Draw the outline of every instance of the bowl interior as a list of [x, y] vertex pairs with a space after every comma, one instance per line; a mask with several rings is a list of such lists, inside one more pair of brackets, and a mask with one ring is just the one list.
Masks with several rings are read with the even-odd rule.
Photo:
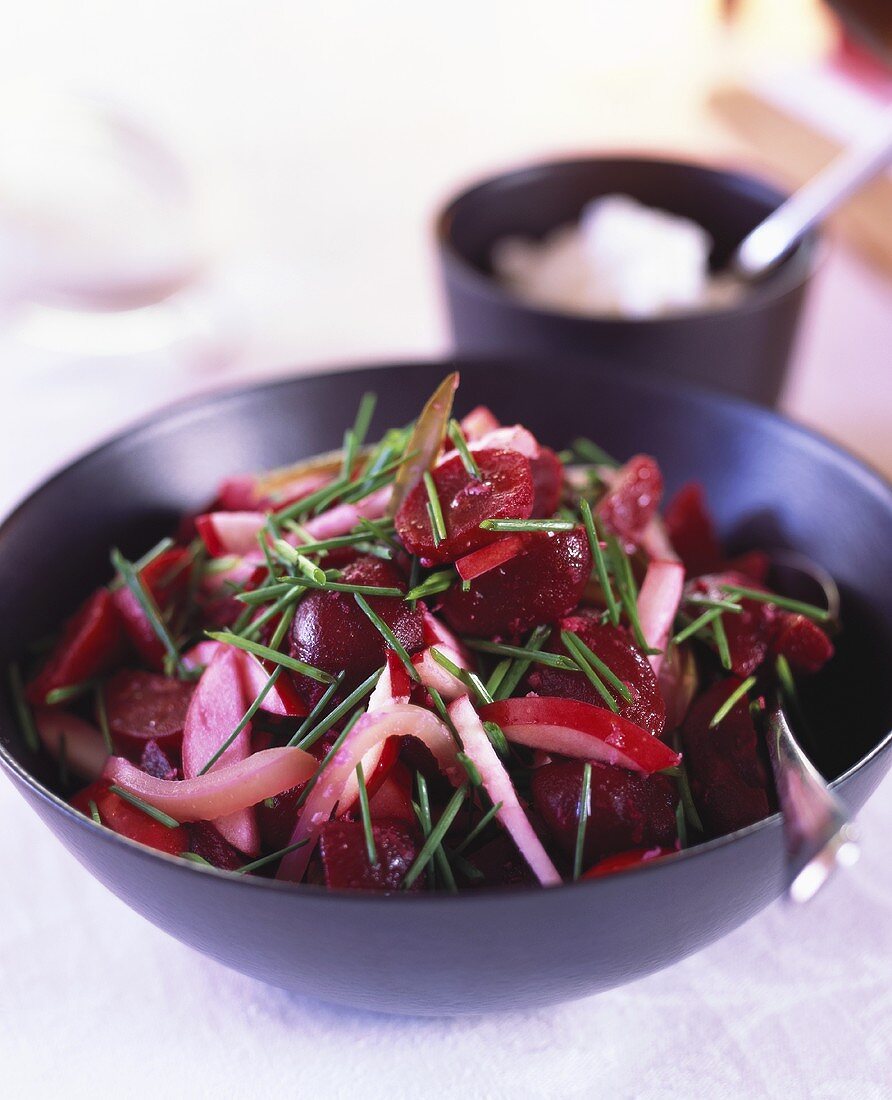
[[[817, 763], [830, 778], [843, 773], [880, 742], [892, 723], [892, 585], [892, 492], [881, 479], [830, 444], [754, 406], [594, 363], [570, 365], [470, 361], [461, 363], [462, 381], [456, 408], [462, 413], [478, 403], [490, 404], [504, 422], [524, 422], [546, 442], [559, 449], [578, 435], [590, 435], [621, 460], [640, 450], [656, 455], [665, 473], [668, 494], [693, 477], [703, 482], [723, 535], [732, 549], [793, 546], [833, 574], [841, 588], [844, 630], [838, 639], [838, 655], [826, 674], [803, 687], [817, 745]], [[380, 395], [372, 432], [409, 420], [451, 364], [436, 363], [301, 378], [212, 397], [172, 409], [83, 458], [40, 489], [0, 528], [0, 584], [5, 610], [0, 625], [0, 662], [21, 658], [24, 647], [54, 629], [93, 586], [109, 578], [108, 549], [113, 544], [134, 557], [175, 526], [181, 514], [207, 505], [221, 476], [278, 465], [336, 446], [363, 393], [371, 388]], [[0, 702], [0, 738], [9, 751], [27, 765], [8, 698]]]
[[[684, 162], [632, 157], [606, 157], [545, 163], [492, 177], [459, 195], [444, 212], [439, 226], [440, 238], [477, 273], [492, 276], [491, 255], [494, 244], [503, 237], [518, 235], [538, 240], [556, 228], [576, 221], [585, 205], [596, 197], [618, 193], [627, 195], [646, 205], [682, 216], [701, 224], [713, 238], [712, 267], [721, 268], [742, 238], [785, 199], [784, 194], [750, 175]], [[757, 289], [760, 296], [775, 290], [779, 292], [807, 277], [813, 238], [807, 237]]]

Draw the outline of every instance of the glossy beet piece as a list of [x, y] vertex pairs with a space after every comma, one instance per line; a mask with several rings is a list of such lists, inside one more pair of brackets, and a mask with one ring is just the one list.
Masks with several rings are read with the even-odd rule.
[[448, 563], [500, 537], [499, 533], [479, 528], [484, 519], [528, 518], [532, 512], [534, 497], [533, 481], [529, 460], [518, 452], [500, 449], [481, 449], [474, 456], [481, 473], [479, 480], [468, 474], [458, 453], [440, 463], [432, 473], [443, 514], [447, 537], [435, 546], [428, 509], [429, 498], [425, 484], [421, 482], [412, 490], [396, 514], [395, 520], [398, 536], [406, 548], [428, 565]]
[[707, 506], [703, 486], [695, 481], [683, 486], [667, 505], [664, 515], [664, 521], [667, 533], [674, 548], [681, 559], [689, 576], [695, 576], [720, 570], [723, 559], [721, 549], [713, 521]]
[[159, 745], [156, 740], [149, 740], [143, 747], [139, 761], [140, 768], [148, 774], [162, 780], [172, 780], [178, 778], [178, 770], [171, 757]]
[[[643, 776], [609, 765], [592, 763], [590, 813], [586, 827], [582, 861], [585, 867], [606, 856], [636, 848], [673, 845], [677, 838], [676, 811], [678, 797], [675, 783], [670, 778], [658, 774]], [[579, 818], [579, 808], [584, 766], [581, 762], [570, 761], [549, 764], [535, 770], [532, 779], [532, 803], [545, 823], [557, 846], [570, 858], [574, 854]]]
[[211, 822], [195, 822], [188, 825], [189, 839], [189, 851], [201, 856], [215, 867], [219, 869], [233, 871], [244, 865], [245, 859], [239, 851], [226, 841]]
[[538, 886], [537, 878], [509, 836], [505, 835], [496, 838], [479, 849], [468, 857], [468, 861], [482, 873], [483, 880], [470, 880], [469, 885], [494, 887], [515, 886]]
[[778, 613], [775, 633], [771, 645], [772, 652], [777, 655], [784, 655], [795, 670], [807, 673], [817, 673], [833, 655], [834, 647], [825, 632], [811, 620], [802, 615], [784, 611]]
[[116, 747], [122, 750], [141, 752], [147, 741], [155, 741], [162, 749], [178, 751], [182, 738], [187, 711], [195, 689], [195, 682], [186, 682], [139, 670], [121, 670], [104, 686], [104, 697], [110, 732]]
[[560, 503], [564, 484], [564, 472], [563, 465], [555, 452], [549, 448], [542, 446], [536, 456], [530, 460], [534, 494], [532, 517], [549, 518], [556, 512]]
[[651, 518], [655, 515], [661, 499], [663, 487], [663, 478], [656, 461], [648, 455], [636, 455], [617, 471], [613, 484], [598, 505], [598, 514], [610, 530], [619, 537], [630, 542], [637, 542]]
[[265, 853], [276, 852], [288, 846], [296, 824], [298, 808], [297, 804], [305, 785], [301, 784], [259, 803], [255, 809], [256, 816], [261, 838], [262, 848]]
[[676, 849], [656, 847], [648, 848], [639, 848], [607, 857], [596, 864], [583, 874], [582, 878], [591, 879], [603, 877], [638, 866], [642, 864], [672, 853]]
[[574, 608], [578, 603], [591, 574], [592, 562], [588, 540], [582, 528], [567, 532], [552, 532], [530, 536], [524, 552], [474, 580], [466, 593], [458, 584], [443, 596], [442, 612], [450, 626], [459, 633], [482, 637], [516, 637], [537, 625], [552, 622]]
[[96, 805], [102, 824], [123, 836], [169, 854], [176, 855], [188, 849], [189, 837], [186, 827], [169, 828], [109, 790], [109, 783], [105, 780], [99, 780], [72, 797], [70, 805], [87, 816], [91, 816], [90, 801], [92, 800]]
[[[399, 889], [420, 850], [421, 843], [416, 831], [404, 822], [396, 820], [382, 820], [373, 823], [372, 827], [378, 862], [373, 867], [369, 861], [362, 822], [340, 821], [327, 822], [320, 835], [319, 849], [326, 884], [330, 889], [390, 891]], [[412, 885], [411, 890], [423, 889], [425, 875], [421, 874]]]
[[[144, 587], [154, 600], [161, 614], [177, 610], [180, 600], [188, 588], [191, 556], [188, 550], [175, 547], [160, 554], [143, 569], [139, 575]], [[114, 603], [126, 634], [131, 643], [145, 663], [157, 671], [162, 670], [165, 650], [135, 595], [123, 584], [113, 594]]]
[[100, 588], [89, 597], [65, 626], [59, 638], [36, 677], [28, 687], [28, 698], [33, 704], [42, 705], [47, 693], [53, 689], [74, 685], [93, 678], [109, 670], [121, 660], [125, 645], [125, 638], [112, 596], [106, 588]]
[[[618, 714], [658, 737], [665, 727], [666, 710], [656, 677], [646, 657], [625, 629], [599, 622], [599, 613], [592, 610], [582, 610], [561, 620], [549, 643], [549, 651], [569, 655], [560, 638], [560, 630], [572, 631], [625, 683], [632, 697], [629, 703], [617, 697]], [[543, 696], [558, 696], [575, 699], [604, 708], [604, 700], [584, 674], [534, 665], [527, 679], [529, 689]]]
[[709, 836], [724, 835], [763, 819], [770, 814], [773, 800], [767, 771], [759, 752], [757, 737], [746, 698], [739, 701], [717, 727], [710, 728], [709, 723], [721, 705], [742, 682], [734, 677], [715, 683], [693, 705], [682, 728], [682, 748], [693, 799]]
[[[768, 654], [776, 627], [777, 610], [773, 605], [743, 598], [740, 602], [742, 613], [727, 613], [722, 616], [731, 660], [731, 671], [737, 676], [744, 678], [752, 674], [763, 662]], [[727, 599], [728, 595], [721, 586], [727, 584], [753, 588], [762, 588], [751, 579], [737, 572], [727, 571], [722, 573], [706, 575], [689, 583], [685, 591], [714, 599]]]
[[[298, 606], [290, 634], [291, 656], [333, 675], [345, 671], [344, 690], [350, 690], [384, 664], [387, 648], [384, 638], [350, 593], [315, 591], [305, 597]], [[369, 605], [393, 631], [410, 655], [423, 647], [421, 612], [397, 597], [368, 597]], [[345, 583], [405, 589], [404, 577], [391, 563], [372, 556], [362, 556], [344, 568], [342, 577]], [[324, 693], [325, 686], [304, 676], [297, 676], [294, 681], [306, 704], [310, 706]]]

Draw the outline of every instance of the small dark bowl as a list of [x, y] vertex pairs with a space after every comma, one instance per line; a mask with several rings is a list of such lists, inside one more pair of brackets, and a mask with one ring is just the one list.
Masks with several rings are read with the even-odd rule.
[[453, 339], [459, 354], [605, 357], [632, 370], [654, 369], [674, 378], [704, 384], [771, 406], [776, 402], [784, 380], [805, 291], [814, 267], [816, 237], [809, 233], [774, 272], [728, 307], [641, 320], [587, 316], [531, 305], [493, 277], [490, 261], [493, 244], [508, 235], [539, 239], [560, 226], [577, 221], [584, 206], [595, 197], [622, 192], [647, 205], [690, 218], [705, 227], [715, 242], [711, 266], [722, 268], [738, 242], [787, 196], [754, 176], [690, 163], [637, 157], [600, 157], [539, 164], [489, 178], [454, 197], [436, 221], [436, 237]]
[[[420, 1014], [473, 1013], [556, 1002], [610, 988], [677, 961], [744, 922], [783, 891], [784, 861], [781, 825], [776, 816], [741, 832], [623, 874], [555, 889], [412, 896], [336, 895], [322, 889], [234, 877], [155, 853], [109, 832], [71, 809], [36, 778], [6, 697], [0, 700], [0, 764], [26, 799], [75, 857], [126, 903], [181, 940], [238, 970], [297, 992], [369, 1009]], [[832, 572], [842, 588], [845, 630], [829, 672], [815, 681], [808, 703], [824, 722], [816, 728], [820, 765], [852, 807], [860, 807], [891, 763], [892, 685], [892, 490], [879, 477], [827, 442], [771, 414], [725, 398], [600, 365], [547, 366], [461, 361], [460, 411], [484, 401], [509, 422], [524, 421], [553, 446], [587, 433], [620, 457], [645, 448], [659, 457], [671, 490], [693, 475], [704, 480], [724, 535], [736, 546], [797, 546]], [[408, 421], [453, 362], [442, 362], [295, 379], [200, 399], [155, 416], [77, 461], [27, 499], [0, 529], [0, 661], [8, 661], [53, 627], [91, 587], [107, 578], [110, 543], [134, 556], [175, 525], [182, 512], [203, 506], [222, 475], [279, 464], [334, 447], [361, 394], [371, 388], [381, 395], [373, 431]]]

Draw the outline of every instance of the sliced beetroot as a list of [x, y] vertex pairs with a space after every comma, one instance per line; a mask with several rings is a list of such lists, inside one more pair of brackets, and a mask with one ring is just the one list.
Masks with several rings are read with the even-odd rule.
[[580, 877], [587, 879], [600, 878], [650, 862], [663, 856], [672, 854], [675, 849], [656, 846], [651, 848], [639, 848], [609, 856], [598, 862]]
[[[744, 678], [752, 674], [767, 657], [776, 626], [777, 610], [773, 605], [748, 599], [741, 599], [742, 613], [724, 613], [722, 620], [727, 637], [731, 663], [731, 671], [737, 676]], [[726, 571], [721, 573], [705, 575], [689, 583], [685, 589], [689, 593], [717, 600], [728, 599], [728, 593], [724, 591], [722, 585], [734, 585], [752, 588], [762, 588], [749, 578], [733, 571]]]
[[616, 472], [608, 491], [599, 503], [597, 512], [610, 531], [628, 542], [636, 543], [657, 511], [662, 496], [663, 480], [659, 467], [652, 457], [645, 455], [636, 455]]
[[257, 804], [255, 811], [260, 833], [263, 852], [270, 853], [278, 851], [288, 846], [296, 824], [298, 809], [297, 804], [306, 784], [301, 784]]
[[[175, 612], [189, 585], [191, 555], [186, 549], [175, 547], [160, 554], [141, 570], [139, 575], [144, 587], [152, 597], [161, 613]], [[127, 636], [145, 663], [158, 672], [162, 669], [165, 650], [135, 595], [125, 584], [113, 592], [114, 603]]]
[[467, 859], [484, 876], [482, 881], [473, 881], [471, 885], [482, 886], [538, 886], [538, 880], [509, 836], [503, 834], [480, 848]]
[[668, 504], [664, 514], [665, 527], [672, 545], [684, 564], [689, 577], [703, 574], [717, 571], [722, 567], [723, 556], [713, 521], [707, 506], [703, 486], [695, 481], [683, 486]]
[[771, 645], [772, 653], [786, 657], [795, 670], [808, 673], [818, 672], [834, 654], [834, 647], [827, 635], [818, 625], [803, 615], [782, 611], [778, 613], [775, 633]]
[[[361, 822], [337, 821], [329, 822], [322, 828], [319, 847], [326, 885], [331, 889], [390, 891], [399, 889], [420, 850], [421, 844], [417, 831], [404, 822], [397, 820], [381, 820], [373, 823], [372, 828], [378, 862], [373, 866], [369, 861], [364, 830]], [[410, 888], [417, 891], [424, 886], [424, 877], [422, 873]]]
[[160, 851], [175, 855], [188, 850], [189, 836], [185, 827], [169, 828], [111, 791], [109, 782], [102, 778], [71, 798], [71, 805], [87, 816], [92, 816], [90, 802], [95, 803], [102, 824], [121, 835]]
[[100, 588], [90, 596], [67, 623], [40, 671], [28, 688], [27, 694], [30, 702], [36, 705], [44, 704], [47, 693], [55, 689], [75, 685], [107, 672], [123, 659], [126, 651], [126, 641], [111, 593], [105, 588]]
[[[375, 791], [370, 794], [370, 814], [373, 820], [388, 819], [396, 819], [414, 824], [417, 820], [412, 803], [412, 774], [403, 763], [397, 761], [385, 776]], [[399, 750], [398, 742], [393, 741]]]
[[682, 728], [682, 749], [693, 798], [708, 835], [721, 836], [765, 818], [771, 810], [772, 799], [767, 771], [760, 756], [756, 732], [747, 700], [742, 698], [714, 729], [709, 724], [716, 712], [742, 681], [732, 676], [711, 686], [692, 706]]
[[[343, 689], [350, 690], [384, 664], [388, 646], [382, 635], [350, 593], [314, 590], [300, 602], [291, 627], [290, 644], [292, 656], [318, 669], [334, 674], [345, 672]], [[410, 655], [423, 647], [421, 611], [399, 598], [368, 596], [369, 606], [391, 629]], [[372, 556], [361, 556], [343, 570], [344, 583], [406, 590], [402, 574], [391, 563]], [[306, 704], [312, 706], [324, 692], [326, 686], [299, 674], [294, 681]]]
[[[624, 628], [600, 623], [599, 613], [592, 610], [582, 610], [560, 621], [549, 643], [550, 652], [569, 655], [560, 638], [560, 630], [573, 631], [629, 689], [632, 701], [626, 702], [614, 692], [620, 715], [656, 736], [660, 736], [665, 726], [666, 710], [657, 679], [647, 658]], [[584, 674], [534, 664], [527, 680], [530, 689], [540, 695], [577, 699], [604, 708], [604, 700]]]
[[116, 747], [138, 755], [149, 741], [155, 741], [162, 749], [178, 752], [182, 739], [188, 708], [194, 692], [195, 684], [144, 671], [128, 669], [116, 673], [104, 687], [104, 698], [110, 731]]
[[155, 740], [150, 740], [145, 743], [140, 756], [139, 767], [148, 774], [159, 779], [172, 780], [177, 778], [178, 770], [173, 760]]
[[217, 868], [232, 871], [237, 870], [244, 864], [245, 860], [241, 853], [225, 840], [216, 828], [210, 822], [196, 822], [188, 825], [189, 841], [189, 851], [199, 855]]
[[474, 456], [482, 476], [478, 479], [467, 473], [460, 455], [456, 454], [443, 460], [431, 473], [444, 517], [446, 537], [436, 546], [428, 510], [429, 498], [424, 481], [414, 487], [396, 513], [395, 522], [399, 538], [410, 553], [417, 555], [425, 565], [448, 563], [500, 537], [499, 533], [483, 529], [479, 525], [485, 519], [528, 518], [532, 513], [534, 493], [530, 461], [518, 452], [501, 449], [481, 449]]
[[581, 527], [568, 532], [549, 532], [529, 536], [523, 553], [472, 581], [468, 592], [459, 585], [453, 586], [443, 597], [442, 612], [447, 621], [458, 633], [482, 637], [515, 637], [540, 624], [552, 622], [573, 609], [578, 603], [591, 574], [592, 562], [588, 539]]
[[[633, 848], [670, 847], [677, 839], [676, 808], [678, 799], [676, 785], [670, 778], [660, 775], [642, 776], [611, 765], [592, 763], [590, 808], [583, 849], [583, 865], [587, 867], [597, 860]], [[569, 857], [574, 854], [579, 820], [579, 808], [584, 766], [581, 762], [570, 761], [549, 764], [535, 770], [532, 779], [533, 805], [545, 823], [556, 845]]]
[[533, 517], [549, 518], [555, 513], [560, 503], [563, 491], [564, 477], [563, 465], [554, 451], [547, 447], [540, 446], [538, 454], [530, 460], [534, 492]]

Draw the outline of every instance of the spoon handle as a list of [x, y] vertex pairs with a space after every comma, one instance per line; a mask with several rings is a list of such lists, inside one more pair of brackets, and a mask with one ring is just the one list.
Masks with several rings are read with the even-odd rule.
[[874, 176], [892, 163], [892, 107], [883, 112], [881, 121], [866, 136], [835, 158], [818, 174], [784, 202], [744, 238], [732, 257], [731, 266], [742, 278], [754, 279], [766, 273], [778, 263], [805, 232], [828, 215]]
[[787, 721], [782, 708], [778, 703], [769, 716], [767, 743], [782, 812], [788, 859], [789, 895], [792, 900], [802, 902], [809, 900], [825, 882], [838, 864], [851, 865], [858, 855], [854, 829], [849, 814], [801, 749]]

